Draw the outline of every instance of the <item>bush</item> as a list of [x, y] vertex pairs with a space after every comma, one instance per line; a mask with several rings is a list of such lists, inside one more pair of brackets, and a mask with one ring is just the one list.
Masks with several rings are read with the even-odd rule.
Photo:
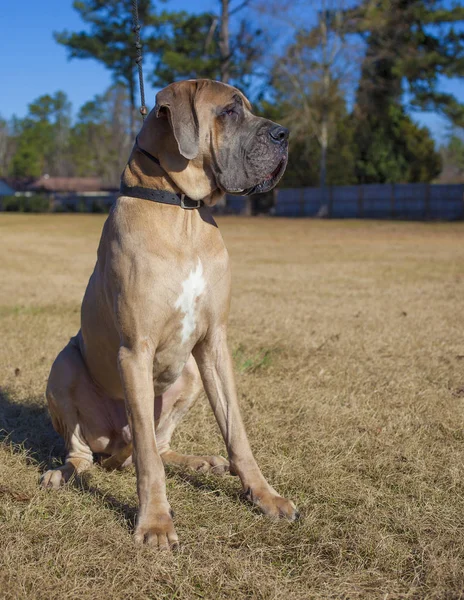
[[2, 210], [8, 212], [38, 213], [49, 212], [50, 208], [49, 198], [47, 196], [36, 194], [38, 195], [26, 196], [6, 196], [2, 197], [1, 202]]
[[4, 196], [0, 198], [0, 210], [7, 212], [39, 213], [48, 212], [101, 213], [108, 213], [110, 208], [106, 203], [104, 198], [96, 198], [92, 199], [77, 196], [70, 199], [65, 197], [54, 202], [50, 202], [50, 198], [42, 194], [35, 194], [31, 196]]
[[109, 212], [109, 206], [106, 205], [103, 201], [99, 200], [93, 200], [90, 208], [90, 212], [100, 214], [104, 214]]
[[3, 196], [1, 200], [1, 202], [2, 210], [8, 212], [18, 212], [20, 209], [19, 204], [20, 206], [20, 197], [12, 196]]
[[39, 213], [46, 212], [50, 212], [50, 201], [48, 197], [43, 195], [32, 195], [34, 196], [24, 198], [25, 202], [24, 208], [24, 212]]

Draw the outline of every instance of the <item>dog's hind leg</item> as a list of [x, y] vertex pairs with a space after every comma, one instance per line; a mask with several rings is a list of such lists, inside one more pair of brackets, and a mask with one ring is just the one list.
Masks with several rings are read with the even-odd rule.
[[171, 438], [176, 427], [193, 405], [199, 396], [203, 388], [199, 372], [194, 359], [191, 355], [181, 375], [171, 388], [160, 397], [155, 398], [156, 439], [159, 452], [164, 465], [172, 465], [185, 466], [194, 470], [204, 472], [209, 471], [219, 474], [229, 470], [229, 466], [227, 460], [219, 456], [203, 456], [185, 455], [171, 450], [170, 445]]
[[59, 354], [52, 367], [47, 386], [46, 395], [53, 425], [56, 431], [64, 438], [67, 451], [65, 464], [59, 468], [47, 471], [41, 478], [42, 487], [58, 488], [69, 480], [72, 475], [81, 473], [91, 467], [93, 462], [93, 454], [83, 434], [81, 424], [79, 420], [79, 406], [78, 399], [86, 390], [82, 387], [88, 387], [89, 377], [78, 346], [73, 337], [68, 344]]

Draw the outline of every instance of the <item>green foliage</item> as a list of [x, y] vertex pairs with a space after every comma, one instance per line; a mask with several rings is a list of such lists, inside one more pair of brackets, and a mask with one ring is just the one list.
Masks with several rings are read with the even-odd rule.
[[[52, 176], [100, 176], [106, 185], [118, 186], [120, 175], [129, 154], [133, 139], [130, 130], [131, 107], [127, 93], [122, 85], [116, 85], [82, 106], [73, 126], [70, 117], [71, 106], [63, 92], [42, 96], [30, 103], [28, 113], [24, 119], [15, 119], [10, 126], [11, 135], [6, 138], [5, 144], [13, 148], [9, 159], [6, 163], [9, 176], [20, 179], [30, 179], [37, 178], [47, 173]], [[0, 134], [0, 150], [2, 145], [2, 139]]]
[[10, 129], [9, 125], [5, 119], [0, 116], [0, 177], [6, 176], [8, 171], [9, 150], [10, 134]]
[[405, 81], [412, 106], [424, 110], [435, 110], [442, 113], [457, 125], [464, 125], [464, 104], [451, 94], [439, 91], [440, 77], [462, 77], [464, 73], [464, 56], [463, 51], [464, 33], [462, 26], [464, 19], [464, 6], [451, 5], [446, 0], [383, 0], [374, 3], [370, 0], [363, 0], [354, 8], [346, 11], [346, 31], [360, 34], [367, 45], [358, 94], [358, 104], [363, 112], [373, 112], [381, 116], [392, 102], [400, 103]]
[[[208, 77], [218, 79], [227, 72], [225, 79], [260, 98], [258, 113], [291, 128], [289, 164], [281, 184], [287, 187], [314, 186], [324, 179], [330, 186], [364, 182], [417, 182], [434, 180], [440, 171], [443, 160], [458, 181], [464, 171], [463, 139], [456, 135], [439, 156], [427, 129], [418, 127], [408, 115], [405, 97], [413, 107], [438, 110], [457, 124], [464, 122], [463, 106], [460, 100], [440, 91], [440, 78], [464, 75], [463, 32], [464, 8], [437, 0], [361, 0], [350, 10], [319, 11], [310, 28], [296, 23], [293, 37], [272, 63], [264, 62], [266, 35], [249, 20], [231, 17], [229, 56], [224, 57], [224, 36], [220, 10], [201, 13], [156, 11], [149, 0], [139, 0], [139, 13], [143, 31], [145, 58], [150, 57], [151, 81], [159, 87], [182, 78]], [[100, 176], [107, 185], [116, 186], [130, 151], [138, 122], [134, 114], [137, 81], [133, 42], [131, 3], [121, 0], [78, 0], [73, 4], [86, 27], [81, 32], [56, 32], [55, 39], [67, 48], [70, 58], [93, 58], [110, 69], [117, 83], [82, 106], [72, 124], [70, 103], [63, 92], [41, 96], [31, 103], [25, 119], [13, 119], [8, 125], [0, 118], [0, 175], [34, 179], [44, 174], [67, 176]], [[361, 74], [353, 65], [360, 65], [352, 41], [360, 35], [365, 43]], [[258, 92], [258, 66], [271, 82], [263, 99]], [[358, 87], [354, 107], [348, 93]], [[247, 4], [239, 2], [236, 9]]]
[[[54, 34], [56, 41], [67, 47], [69, 58], [92, 58], [102, 63], [111, 70], [116, 82], [122, 81], [130, 89], [132, 101], [135, 90], [136, 67], [134, 62], [135, 52], [132, 25], [131, 3], [124, 0], [74, 0], [73, 7], [88, 26], [86, 30], [75, 32], [62, 31]], [[138, 0], [139, 21], [142, 25], [149, 24], [153, 20], [150, 11], [150, 0]]]
[[39, 178], [43, 171], [44, 157], [40, 144], [36, 142], [34, 136], [24, 135], [18, 141], [18, 147], [11, 161], [10, 172], [13, 177], [19, 179], [31, 177]]
[[[145, 58], [151, 56], [153, 64], [150, 78], [156, 86], [163, 87], [175, 80], [193, 78], [221, 79], [221, 65], [227, 60], [230, 82], [244, 89], [251, 83], [250, 77], [255, 71], [255, 65], [264, 52], [263, 33], [260, 28], [253, 27], [248, 19], [241, 19], [229, 33], [230, 41], [229, 56], [223, 58], [220, 51], [220, 18], [212, 13], [191, 14], [184, 11], [164, 11], [157, 13], [149, 0], [139, 0], [139, 18], [143, 33], [143, 50]], [[66, 47], [70, 58], [94, 59], [105, 65], [112, 73], [116, 83], [122, 83], [128, 89], [131, 105], [135, 108], [137, 81], [131, 3], [124, 0], [75, 0], [73, 5], [88, 29], [78, 32], [63, 31], [54, 33], [56, 41]]]
[[72, 158], [76, 174], [82, 176], [97, 175], [101, 177], [106, 184], [115, 186], [119, 184], [120, 174], [127, 160], [133, 141], [133, 137], [131, 133], [131, 107], [129, 97], [123, 85], [116, 85], [82, 106], [78, 114], [76, 122], [71, 131], [69, 142], [69, 151]]
[[159, 39], [152, 37], [147, 40], [147, 46], [155, 56], [162, 45], [161, 51], [157, 57], [151, 77], [156, 86], [163, 87], [176, 80], [205, 77], [204, 78], [218, 79], [220, 71], [221, 58], [219, 52], [217, 27], [210, 36], [213, 19], [212, 15], [206, 14], [192, 15], [185, 12], [174, 14], [162, 13], [162, 36], [165, 41], [161, 45]]
[[[289, 188], [315, 186], [319, 186], [321, 147], [314, 135], [306, 134], [299, 129], [294, 130], [288, 120], [294, 108], [287, 103], [278, 104], [263, 100], [257, 107], [257, 113], [274, 121], [290, 125], [289, 161], [284, 175], [279, 186]], [[339, 120], [333, 123], [331, 135], [331, 142], [328, 148], [327, 163], [327, 185], [345, 185], [357, 183], [355, 170], [356, 150], [356, 142], [354, 136], [354, 123], [344, 108], [340, 106]]]
[[46, 196], [37, 194], [30, 196], [3, 196], [1, 199], [1, 206], [3, 211], [8, 212], [39, 213], [48, 212], [50, 211], [50, 205], [49, 198]]
[[403, 109], [393, 103], [388, 109], [388, 114], [380, 118], [375, 115], [369, 115], [365, 118], [356, 120], [355, 136], [356, 142], [356, 178], [361, 183], [414, 182], [430, 182], [441, 172], [441, 159], [439, 153], [435, 151], [434, 143], [427, 128], [417, 126], [405, 113]]
[[60, 212], [91, 213], [102, 214], [108, 212], [109, 207], [100, 200], [96, 199], [89, 199], [85, 197], [81, 197], [77, 202], [72, 202], [64, 200], [54, 205], [49, 196], [42, 194], [34, 194], [30, 196], [21, 195], [5, 196], [0, 197], [0, 210], [7, 212], [36, 213]]
[[[156, 35], [149, 37], [146, 41], [146, 46], [155, 59], [154, 67], [151, 78], [155, 85], [163, 87], [178, 79], [201, 78], [221, 79], [221, 68], [225, 59], [220, 52], [220, 19], [212, 13], [190, 14], [186, 12], [174, 13], [163, 12], [159, 19], [160, 25], [156, 31]], [[252, 74], [256, 74], [256, 66], [264, 52], [264, 35], [262, 29], [252, 26], [248, 20], [242, 19], [230, 34], [230, 54], [227, 61], [229, 77], [228, 82], [245, 91], [249, 88]]]
[[70, 116], [71, 106], [64, 92], [58, 91], [53, 96], [45, 95], [39, 97], [29, 105], [28, 114], [25, 118], [15, 123], [16, 135], [16, 150], [11, 160], [10, 173], [14, 178], [36, 178], [47, 172], [54, 172], [63, 168], [66, 160], [66, 146], [70, 125]]

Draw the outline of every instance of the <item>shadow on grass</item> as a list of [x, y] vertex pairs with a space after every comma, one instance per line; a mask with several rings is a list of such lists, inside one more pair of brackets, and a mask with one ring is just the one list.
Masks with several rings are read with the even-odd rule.
[[0, 443], [10, 444], [19, 451], [25, 450], [29, 461], [35, 463], [44, 464], [50, 467], [61, 463], [65, 457], [65, 449], [64, 440], [54, 431], [46, 406], [42, 400], [33, 398], [23, 403], [16, 402], [11, 399], [7, 390], [0, 388]]
[[229, 474], [219, 475], [197, 472], [180, 467], [174, 466], [165, 466], [166, 475], [177, 479], [177, 480], [188, 484], [197, 490], [206, 492], [210, 495], [213, 494], [218, 497], [225, 497], [234, 502], [240, 502], [246, 504], [255, 514], [259, 515], [263, 513], [258, 507], [247, 498], [246, 493], [240, 490], [240, 481], [238, 477]]
[[100, 501], [102, 505], [123, 517], [130, 532], [133, 532], [135, 528], [137, 512], [137, 507], [133, 505], [123, 502], [114, 496], [103, 491], [91, 484], [91, 475], [88, 471], [82, 474], [73, 478], [71, 483], [77, 490], [86, 492]]
[[[28, 462], [35, 466], [40, 465], [42, 471], [59, 466], [64, 462], [66, 452], [63, 439], [57, 434], [52, 425], [44, 400], [33, 398], [22, 403], [11, 399], [8, 390], [0, 388], [0, 443], [11, 445], [13, 451], [26, 452]], [[217, 476], [187, 471], [178, 467], [166, 466], [166, 475], [187, 484], [198, 490], [229, 498], [236, 503], [239, 499], [259, 511], [245, 499], [244, 495], [239, 492], [237, 488], [238, 479], [229, 475]], [[127, 523], [129, 529], [134, 529], [137, 507], [123, 502], [92, 485], [90, 472], [86, 472], [78, 476], [74, 477], [71, 484], [78, 490], [88, 493], [100, 500], [102, 504], [121, 515]]]

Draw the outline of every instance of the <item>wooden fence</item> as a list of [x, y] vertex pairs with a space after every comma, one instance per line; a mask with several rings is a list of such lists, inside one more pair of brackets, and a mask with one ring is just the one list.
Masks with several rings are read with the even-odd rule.
[[324, 216], [334, 218], [410, 219], [415, 220], [464, 220], [464, 184], [441, 185], [437, 184], [372, 184], [370, 185], [327, 187], [324, 191], [320, 188], [278, 189], [274, 212], [275, 216], [298, 217], [307, 217]]
[[[216, 213], [229, 214], [245, 214], [249, 215], [263, 213], [283, 217], [317, 217], [428, 220], [464, 220], [464, 184], [372, 184], [370, 185], [328, 187], [323, 190], [319, 188], [279, 189], [268, 195], [258, 195], [247, 198], [227, 195], [226, 202], [214, 208]], [[117, 192], [104, 194], [95, 194], [86, 196], [74, 195], [55, 196], [45, 210], [65, 210], [91, 212], [98, 212], [108, 209], [118, 196]], [[19, 208], [3, 206], [0, 197], [0, 210], [21, 210]], [[29, 198], [23, 198], [24, 202], [33, 201], [34, 195]]]

